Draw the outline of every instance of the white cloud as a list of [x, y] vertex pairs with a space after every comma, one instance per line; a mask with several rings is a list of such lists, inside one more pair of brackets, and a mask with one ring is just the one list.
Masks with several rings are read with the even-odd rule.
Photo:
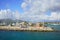
[[[57, 10], [59, 9], [54, 9], [58, 7], [60, 8], [60, 1], [58, 0], [23, 0], [25, 1], [21, 4], [23, 5], [23, 3], [26, 3], [24, 5], [27, 5], [24, 7], [20, 6], [24, 9], [24, 13], [22, 15], [21, 19], [26, 20], [35, 21], [48, 20], [60, 20], [60, 15], [59, 17], [60, 13], [59, 11], [59, 14], [57, 13], [58, 11], [53, 11], [53, 9]], [[51, 15], [49, 16], [50, 15], [46, 15], [46, 13], [49, 9], [51, 12]], [[50, 10], [50, 9], [51, 9], [52, 10]]]
[[60, 20], [60, 12], [52, 12], [50, 17], [53, 18], [50, 20]]
[[[17, 10], [16, 12], [12, 12], [10, 9], [6, 9], [6, 10], [0, 10], [0, 19], [3, 19], [3, 18], [21, 19], [21, 20], [28, 20], [28, 21], [32, 21], [32, 22], [38, 22], [38, 21], [42, 21], [42, 20], [49, 20], [50, 21], [50, 20], [60, 20], [60, 12], [59, 12], [59, 8], [60, 8], [60, 1], [59, 0], [24, 0], [24, 2], [22, 2], [21, 6], [23, 8], [24, 11], [24, 13], [21, 14]], [[47, 15], [46, 12], [49, 10], [51, 11], [51, 15]], [[58, 8], [58, 9], [55, 9], [55, 8]], [[54, 9], [55, 9], [55, 10]], [[56, 10], [57, 10], [57, 11]]]
[[9, 9], [5, 10], [0, 10], [0, 19], [11, 18], [11, 14], [12, 16], [11, 11], [10, 9]]
[[15, 19], [21, 20], [20, 19], [20, 14], [17, 10], [15, 13], [14, 11], [14, 15], [13, 13]]
[[0, 10], [0, 19], [20, 19], [20, 14], [16, 11], [17, 12], [13, 12], [13, 11], [9, 9], [4, 9], [6, 10]]
[[21, 7], [25, 10], [28, 4], [24, 2], [25, 3], [22, 3]]

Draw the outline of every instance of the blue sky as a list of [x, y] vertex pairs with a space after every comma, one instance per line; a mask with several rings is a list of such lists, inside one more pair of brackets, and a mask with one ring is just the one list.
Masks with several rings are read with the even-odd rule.
[[10, 9], [14, 11], [16, 10], [20, 12], [22, 12], [23, 11], [21, 7], [21, 2], [22, 4], [23, 0], [0, 0], [0, 10], [3, 9]]
[[[16, 19], [29, 21], [36, 22], [43, 21], [47, 20], [45, 21], [59, 21], [60, 19], [60, 0], [0, 0], [0, 19], [4, 18], [13, 18], [14, 19], [15, 18]], [[7, 17], [7, 16], [8, 16], [9, 17]]]

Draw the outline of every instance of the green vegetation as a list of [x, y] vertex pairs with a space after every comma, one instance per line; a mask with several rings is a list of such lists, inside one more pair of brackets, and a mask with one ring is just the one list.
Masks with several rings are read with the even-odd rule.
[[32, 28], [34, 25], [35, 24], [31, 24]]
[[39, 26], [42, 27], [43, 25], [44, 24], [40, 23]]
[[24, 24], [25, 25], [29, 24], [25, 21]]

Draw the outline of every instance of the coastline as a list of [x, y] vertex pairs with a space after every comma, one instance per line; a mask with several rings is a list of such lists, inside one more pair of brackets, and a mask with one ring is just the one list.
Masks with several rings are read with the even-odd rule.
[[39, 28], [35, 29], [31, 28], [32, 27], [28, 28], [22, 28], [14, 26], [10, 27], [12, 26], [6, 27], [8, 26], [2, 26], [1, 25], [0, 30], [7, 31], [26, 31], [37, 32], [60, 32], [60, 31], [56, 30], [52, 29], [54, 30], [50, 30], [38, 29]]

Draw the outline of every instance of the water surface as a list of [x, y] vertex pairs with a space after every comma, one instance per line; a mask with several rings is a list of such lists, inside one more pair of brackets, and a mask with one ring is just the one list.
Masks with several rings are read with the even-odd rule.
[[60, 32], [26, 32], [14, 31], [0, 31], [0, 40], [60, 40]]

